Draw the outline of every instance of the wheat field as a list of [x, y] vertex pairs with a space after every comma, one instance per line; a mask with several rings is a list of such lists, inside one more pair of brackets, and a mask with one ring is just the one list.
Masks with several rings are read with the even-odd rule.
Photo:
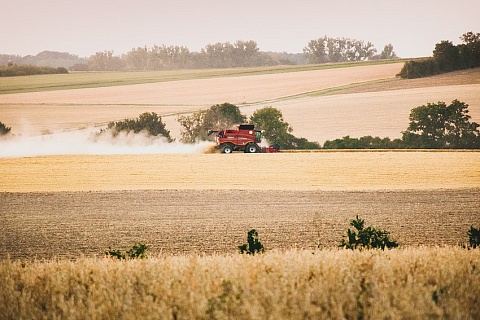
[[136, 260], [121, 262], [104, 259], [79, 259], [74, 262], [65, 260], [40, 262], [0, 261], [0, 279], [2, 286], [0, 293], [0, 307], [3, 319], [269, 319], [477, 319], [480, 314], [480, 251], [449, 247], [445, 248], [422, 248], [357, 252], [345, 250], [301, 251], [272, 252], [258, 256], [232, 255], [190, 256], [163, 256], [142, 261]]
[[[124, 145], [92, 139], [92, 133], [107, 122], [135, 117], [144, 112], [158, 112], [176, 138], [180, 133], [175, 117], [222, 102], [235, 103], [248, 115], [265, 106], [278, 107], [297, 135], [322, 143], [329, 139], [367, 135], [397, 138], [406, 127], [410, 109], [430, 102], [460, 100], [468, 103], [472, 120], [480, 123], [480, 69], [409, 81], [396, 78], [402, 63], [383, 65], [222, 78], [181, 80], [103, 88], [65, 90], [0, 95], [1, 121], [11, 127], [15, 137], [0, 141], [0, 314], [2, 319], [431, 319], [479, 319], [480, 258], [478, 250], [464, 250], [459, 245], [467, 242], [466, 230], [480, 221], [480, 151], [336, 151], [266, 154], [208, 154], [209, 144], [188, 146], [130, 137]], [[389, 231], [401, 248], [384, 252], [337, 250], [349, 222], [358, 214], [366, 223]], [[144, 260], [115, 261], [101, 257], [108, 247], [126, 250], [138, 241], [149, 245], [151, 258]], [[237, 246], [245, 242], [247, 231], [255, 227], [268, 252], [252, 257], [237, 254]]]

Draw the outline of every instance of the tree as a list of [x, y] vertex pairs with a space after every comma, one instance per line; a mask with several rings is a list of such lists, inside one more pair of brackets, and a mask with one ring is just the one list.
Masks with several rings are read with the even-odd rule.
[[380, 59], [396, 59], [397, 57], [396, 53], [393, 50], [393, 45], [391, 44], [386, 44], [384, 48], [380, 55]]
[[271, 144], [278, 145], [283, 149], [291, 149], [295, 148], [300, 149], [319, 149], [320, 145], [316, 142], [311, 142], [304, 138], [298, 138], [291, 134], [293, 128], [288, 123], [284, 121], [281, 111], [272, 107], [266, 107], [255, 111], [250, 118], [250, 122], [256, 127], [265, 131], [264, 136], [267, 141]]
[[258, 233], [255, 229], [251, 229], [247, 234], [247, 243], [238, 246], [238, 248], [241, 254], [245, 254], [243, 253], [254, 255], [257, 253], [264, 253], [265, 250], [263, 245], [259, 240]]
[[342, 62], [347, 61], [362, 61], [371, 59], [377, 51], [371, 42], [366, 42], [354, 39], [344, 38], [332, 38], [324, 36], [324, 37], [309, 41], [308, 45], [303, 50], [305, 57], [308, 59], [309, 63]]
[[447, 72], [457, 70], [459, 69], [459, 60], [460, 62], [459, 48], [453, 44], [449, 41], [442, 41], [436, 44], [433, 54], [434, 59], [437, 64], [440, 71]]
[[230, 128], [234, 125], [244, 123], [246, 119], [245, 115], [242, 114], [237, 106], [228, 103], [214, 105], [206, 110], [200, 110], [194, 113], [190, 116], [178, 116], [177, 119], [181, 126], [181, 141], [187, 143], [194, 143], [198, 141], [208, 140], [207, 130], [212, 129], [225, 129]]
[[480, 33], [468, 32], [464, 34], [459, 38], [465, 43], [458, 46], [459, 48], [459, 53], [462, 59], [465, 68], [471, 68], [480, 67]]
[[110, 122], [106, 129], [111, 131], [113, 136], [117, 136], [121, 132], [132, 133], [138, 133], [142, 131], [146, 131], [149, 135], [156, 136], [160, 135], [166, 138], [169, 143], [175, 141], [171, 138], [169, 129], [168, 131], [165, 125], [162, 121], [161, 117], [155, 113], [151, 113], [145, 112], [136, 119], [126, 119], [122, 121], [114, 122]]
[[257, 110], [256, 110], [250, 118], [250, 122], [256, 126], [256, 127], [265, 131], [264, 136], [267, 141], [271, 144], [279, 144], [283, 148], [291, 148], [291, 140], [293, 136], [289, 133], [293, 131], [293, 130], [289, 124], [284, 121], [281, 111], [275, 108], [271, 107], [267, 107]]
[[114, 51], [105, 51], [101, 52], [96, 52], [96, 54], [91, 56], [88, 60], [88, 64], [89, 70], [102, 71], [118, 71], [124, 69], [124, 61], [119, 57], [113, 55]]
[[435, 104], [431, 103], [412, 109], [409, 117], [410, 121], [409, 125], [406, 131], [402, 132], [404, 141], [409, 147], [416, 148], [480, 148], [480, 133], [478, 129], [480, 125], [474, 122], [470, 122], [470, 117], [468, 114], [468, 105], [455, 99], [448, 107], [444, 102], [439, 102]]
[[0, 136], [8, 134], [11, 130], [11, 127], [7, 127], [4, 123], [0, 122]]
[[327, 56], [325, 43], [326, 41], [326, 36], [323, 38], [316, 39], [314, 40], [310, 40], [307, 45], [308, 46], [303, 49], [304, 54], [308, 61], [312, 64], [316, 64], [328, 62], [328, 58]]

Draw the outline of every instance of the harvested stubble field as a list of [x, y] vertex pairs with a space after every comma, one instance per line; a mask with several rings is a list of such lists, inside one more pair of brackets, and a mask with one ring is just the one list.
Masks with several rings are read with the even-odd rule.
[[[161, 148], [152, 154], [121, 154], [41, 153], [46, 142], [78, 144], [67, 135], [48, 140], [59, 130], [68, 131], [152, 112], [160, 113], [175, 136], [175, 115], [226, 101], [239, 104], [246, 114], [269, 104], [282, 110], [285, 120], [294, 126], [294, 134], [321, 142], [346, 135], [376, 135], [393, 137], [406, 128], [410, 109], [428, 102], [459, 100], [469, 103], [472, 120], [480, 123], [480, 69], [414, 81], [395, 79], [401, 64], [223, 78], [170, 81], [114, 87], [0, 95], [1, 120], [25, 137], [30, 133], [54, 132], [38, 144], [21, 144], [34, 150], [29, 158], [5, 154], [0, 159], [0, 278], [0, 313], [6, 319], [30, 318], [181, 319], [291, 319], [428, 318], [479, 319], [480, 258], [478, 250], [464, 250], [455, 245], [467, 242], [466, 230], [480, 221], [480, 151], [439, 152], [413, 151], [288, 153], [272, 154], [164, 154]], [[357, 214], [369, 224], [388, 230], [403, 249], [386, 252], [352, 252], [335, 250], [351, 219]], [[138, 241], [149, 244], [152, 260], [120, 262], [99, 258], [108, 247], [125, 250]], [[246, 257], [234, 253], [252, 227], [257, 229], [267, 252], [264, 256]]]

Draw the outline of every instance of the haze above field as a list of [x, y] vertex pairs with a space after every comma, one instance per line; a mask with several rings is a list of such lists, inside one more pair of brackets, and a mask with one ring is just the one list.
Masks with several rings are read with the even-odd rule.
[[413, 57], [431, 56], [435, 44], [446, 39], [456, 44], [460, 42], [459, 36], [468, 31], [477, 32], [480, 28], [479, 12], [480, 2], [473, 0], [436, 0], [389, 2], [374, 0], [355, 2], [343, 0], [328, 3], [311, 0], [292, 2], [265, 0], [261, 2], [250, 0], [235, 3], [216, 0], [205, 2], [149, 0], [140, 3], [122, 0], [116, 1], [108, 0], [99, 2], [90, 0], [72, 2], [57, 0], [42, 2], [26, 0], [2, 2], [3, 17], [0, 21], [0, 54], [33, 55], [45, 50], [67, 52], [87, 58], [99, 51], [113, 50], [116, 55], [125, 53], [136, 47], [150, 46], [158, 44], [186, 46], [192, 51], [200, 51], [205, 45], [218, 42], [233, 42], [237, 40], [255, 40], [261, 51], [300, 53], [309, 41], [324, 36], [353, 38], [372, 42], [380, 52], [387, 43], [392, 44], [397, 55], [404, 58]]

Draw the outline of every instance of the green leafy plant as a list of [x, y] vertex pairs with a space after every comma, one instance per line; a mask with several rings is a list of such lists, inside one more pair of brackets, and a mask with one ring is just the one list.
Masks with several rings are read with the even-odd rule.
[[3, 135], [4, 135], [8, 134], [11, 130], [11, 128], [6, 126], [4, 123], [0, 122], [0, 136]]
[[478, 247], [480, 247], [480, 227], [478, 228], [474, 228], [472, 225], [467, 233], [467, 234], [469, 238], [469, 243], [470, 247], [474, 249]]
[[131, 133], [129, 132], [138, 133], [142, 131], [146, 131], [149, 135], [154, 136], [161, 136], [165, 137], [168, 142], [172, 142], [175, 140], [170, 137], [170, 131], [166, 129], [166, 125], [162, 120], [161, 116], [153, 112], [152, 113], [147, 112], [140, 114], [139, 118], [133, 119], [126, 119], [122, 121], [114, 122], [109, 123], [106, 129], [102, 129], [101, 132], [110, 131], [115, 138], [120, 132]]
[[119, 250], [112, 250], [110, 247], [109, 250], [105, 251], [105, 255], [111, 257], [116, 258], [120, 260], [131, 259], [143, 259], [147, 258], [147, 254], [146, 252], [149, 248], [147, 244], [141, 243], [135, 243], [131, 248], [126, 251], [126, 253], [123, 253]]
[[240, 245], [242, 246], [237, 246], [241, 254], [245, 254], [244, 253], [253, 255], [256, 253], [263, 253], [264, 251], [264, 247], [262, 243], [258, 241], [258, 232], [254, 229], [250, 229], [252, 230], [248, 231], [247, 238], [247, 243]]
[[374, 249], [378, 248], [383, 250], [388, 247], [388, 249], [398, 247], [398, 242], [389, 239], [389, 232], [379, 229], [377, 229], [371, 226], [365, 227], [365, 221], [362, 219], [360, 219], [357, 214], [356, 219], [350, 221], [350, 225], [356, 229], [353, 230], [349, 228], [346, 235], [341, 241], [340, 246], [350, 250], [359, 249], [359, 250], [366, 249]]

